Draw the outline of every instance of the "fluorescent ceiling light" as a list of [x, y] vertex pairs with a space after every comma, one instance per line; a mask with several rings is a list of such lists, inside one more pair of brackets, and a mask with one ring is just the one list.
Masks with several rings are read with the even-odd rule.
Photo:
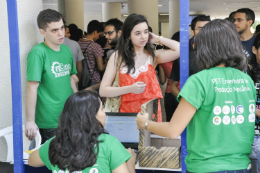
[[158, 14], [161, 15], [170, 15], [168, 14]]
[[226, 4], [226, 2], [222, 4], [226, 5], [231, 4], [235, 5], [240, 4], [250, 4], [248, 3], [253, 4], [260, 3], [260, 2], [254, 2], [256, 1], [252, 2], [254, 1], [250, 2], [227, 2]]
[[45, 5], [50, 5], [48, 6], [55, 5], [59, 5], [57, 4], [42, 4]]
[[129, 15], [122, 15], [126, 17]]
[[162, 7], [164, 5], [158, 5], [158, 7]]

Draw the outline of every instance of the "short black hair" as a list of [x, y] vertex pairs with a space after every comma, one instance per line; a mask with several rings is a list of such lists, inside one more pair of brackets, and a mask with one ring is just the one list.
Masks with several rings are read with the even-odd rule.
[[260, 32], [260, 25], [257, 25], [256, 28], [255, 32], [257, 33]]
[[180, 42], [180, 31], [179, 31], [175, 33], [171, 38], [173, 40]]
[[229, 18], [232, 22], [236, 13], [236, 11], [232, 11], [234, 12], [231, 12], [228, 18]]
[[91, 34], [95, 31], [97, 31], [97, 33], [99, 33], [103, 31], [103, 28], [100, 22], [96, 20], [91, 20], [93, 21], [90, 21], [87, 27], [87, 34]]
[[116, 18], [111, 18], [113, 19], [109, 19], [105, 24], [105, 27], [111, 25], [112, 27], [113, 25], [116, 31], [122, 30], [123, 22]]
[[246, 15], [247, 20], [252, 20], [253, 21], [252, 26], [254, 24], [255, 20], [255, 15], [254, 11], [248, 8], [242, 8], [240, 9], [239, 9], [235, 12], [238, 13], [245, 13]]
[[227, 20], [215, 19], [203, 27], [197, 35], [194, 43], [195, 49], [195, 53], [198, 65], [203, 69], [207, 69], [218, 66], [222, 63], [227, 67], [232, 67], [244, 71], [246, 68], [246, 60], [245, 56], [243, 52], [243, 47], [241, 42], [240, 37], [233, 23], [232, 23]]
[[192, 20], [191, 25], [191, 30], [193, 30], [194, 32], [197, 22], [202, 21], [209, 21], [210, 22], [211, 21], [210, 16], [203, 15], [199, 15], [197, 16]]
[[73, 24], [71, 24], [67, 27], [71, 30], [69, 31], [77, 30], [78, 28], [78, 26], [77, 25], [72, 23]]
[[83, 36], [83, 31], [80, 29], [75, 29], [77, 30], [73, 29], [75, 30], [70, 31], [71, 37], [70, 35], [70, 39], [75, 41], [78, 42]]
[[58, 12], [54, 10], [50, 9], [46, 9], [46, 10], [41, 11], [38, 16], [37, 18], [37, 22], [39, 29], [41, 29], [45, 30], [48, 26], [49, 23], [54, 22], [59, 22], [62, 18], [63, 20], [63, 16]]

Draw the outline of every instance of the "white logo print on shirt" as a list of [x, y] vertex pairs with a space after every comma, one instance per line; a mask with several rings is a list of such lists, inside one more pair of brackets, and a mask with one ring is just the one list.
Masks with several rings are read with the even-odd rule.
[[[69, 173], [69, 171], [67, 170], [64, 172], [63, 170], [59, 170], [58, 172], [55, 170], [54, 169], [53, 173]], [[75, 171], [72, 173], [82, 173], [82, 171]]]
[[51, 66], [52, 73], [56, 74], [55, 75], [55, 78], [65, 76], [70, 74], [71, 66], [70, 64], [63, 65], [62, 63], [57, 62], [53, 62], [52, 67]]

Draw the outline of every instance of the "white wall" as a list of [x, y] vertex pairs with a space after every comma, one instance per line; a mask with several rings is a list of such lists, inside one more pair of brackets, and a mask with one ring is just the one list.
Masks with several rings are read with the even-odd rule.
[[[1, 21], [0, 27], [1, 39], [0, 46], [1, 50], [0, 52], [1, 66], [0, 81], [1, 79], [0, 92], [0, 96], [1, 94], [0, 101], [0, 129], [1, 129], [12, 124], [12, 118], [11, 91], [11, 84], [10, 86], [11, 81], [10, 77], [4, 75], [10, 73], [10, 60], [9, 58], [10, 56], [8, 30], [7, 11], [7, 7], [6, 0], [0, 0], [0, 16], [2, 20]], [[2, 138], [0, 138], [0, 161], [4, 161], [2, 160], [6, 158], [7, 153], [6, 151], [7, 149], [5, 140]]]
[[84, 15], [84, 31], [88, 32], [87, 31], [87, 27], [88, 23], [92, 20], [98, 20], [99, 22], [103, 22], [102, 19], [102, 13], [96, 13], [92, 14], [86, 13]]
[[161, 33], [163, 37], [167, 38], [171, 38], [171, 36], [169, 34], [169, 23], [167, 22], [162, 22], [161, 25]]
[[65, 5], [66, 21], [68, 25], [72, 23], [76, 24], [79, 27], [77, 28], [83, 29], [84, 25], [84, 4], [83, 0], [65, 0]]
[[[44, 40], [40, 36], [37, 25], [37, 21], [36, 19], [38, 14], [43, 8], [42, 4], [42, 0], [23, 0], [21, 1], [17, 1], [18, 15], [19, 38], [20, 40], [20, 51], [21, 73], [22, 99], [23, 119], [23, 125], [25, 122], [25, 107], [26, 85], [26, 66], [27, 56], [32, 47], [37, 44], [40, 40]], [[1, 83], [0, 88], [0, 129], [7, 127], [12, 125], [12, 106], [11, 83], [10, 60], [9, 38], [7, 8], [6, 0], [0, 0], [0, 12], [1, 24], [0, 31], [1, 35], [0, 50], [1, 69], [0, 78]], [[0, 161], [6, 161], [7, 149], [6, 143], [4, 138], [0, 138]], [[31, 7], [33, 3], [33, 8]]]

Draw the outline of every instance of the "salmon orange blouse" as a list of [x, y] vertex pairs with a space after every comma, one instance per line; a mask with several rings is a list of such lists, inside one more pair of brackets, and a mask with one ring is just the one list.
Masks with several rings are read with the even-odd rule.
[[161, 108], [160, 104], [160, 98], [163, 98], [161, 90], [156, 76], [156, 72], [153, 66], [152, 65], [152, 59], [150, 55], [145, 64], [136, 69], [134, 73], [133, 72], [133, 68], [129, 74], [127, 74], [128, 68], [123, 66], [121, 66], [119, 74], [119, 81], [120, 87], [127, 86], [131, 85], [137, 82], [144, 82], [146, 85], [144, 92], [140, 94], [129, 93], [127, 94], [121, 95], [121, 103], [119, 112], [135, 112], [139, 113], [141, 110], [141, 105], [146, 102], [152, 99], [157, 98], [159, 99], [158, 102], [158, 111], [157, 120], [158, 122], [162, 122]]

